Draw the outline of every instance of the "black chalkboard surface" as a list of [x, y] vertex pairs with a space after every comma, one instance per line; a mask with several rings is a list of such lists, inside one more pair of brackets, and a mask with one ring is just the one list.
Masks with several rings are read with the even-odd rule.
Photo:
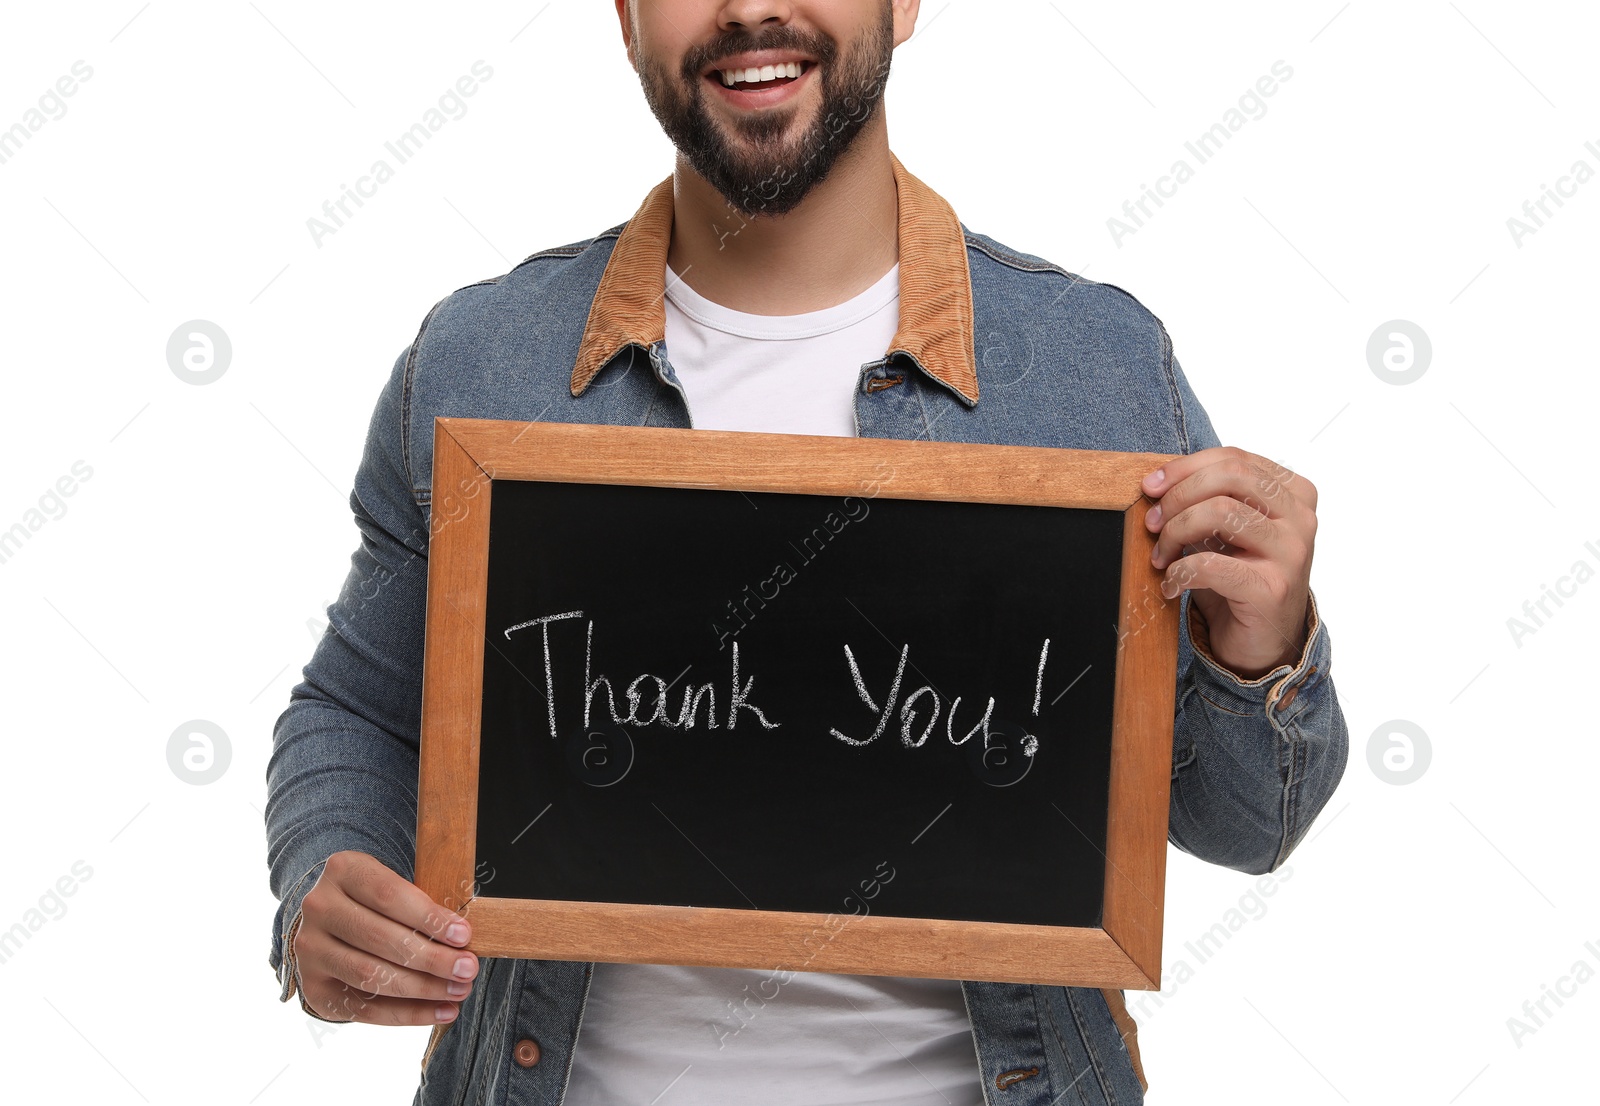
[[896, 874], [873, 905], [878, 914], [1076, 926], [1098, 925], [1102, 903], [1122, 526], [1117, 512], [1028, 506], [503, 480], [495, 485], [490, 534], [476, 860], [501, 896], [825, 912], [840, 908], [882, 862]]
[[1176, 603], [1160, 597], [1138, 481], [1160, 456], [1016, 447], [440, 418], [436, 424], [416, 871], [417, 886], [473, 921], [473, 949], [483, 955], [781, 968], [1127, 987], [1158, 987], [1176, 641]]

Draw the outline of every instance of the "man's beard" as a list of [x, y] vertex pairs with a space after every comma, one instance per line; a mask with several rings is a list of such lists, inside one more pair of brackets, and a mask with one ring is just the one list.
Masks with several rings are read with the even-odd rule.
[[[757, 36], [735, 31], [688, 52], [676, 79], [647, 58], [639, 68], [646, 101], [677, 150], [733, 207], [744, 214], [776, 216], [792, 211], [827, 174], [878, 108], [889, 71], [893, 45], [893, 14], [886, 2], [881, 20], [841, 59], [833, 39], [783, 26]], [[743, 116], [733, 127], [748, 146], [731, 144], [704, 101], [708, 93], [701, 73], [708, 64], [734, 54], [769, 49], [787, 49], [812, 57], [822, 82], [822, 103], [812, 123], [789, 141], [782, 140], [800, 108], [795, 106]]]

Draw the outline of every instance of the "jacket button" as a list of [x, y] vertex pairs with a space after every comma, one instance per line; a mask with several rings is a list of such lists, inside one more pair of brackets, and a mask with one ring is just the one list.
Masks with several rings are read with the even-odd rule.
[[524, 1068], [530, 1068], [537, 1064], [541, 1056], [541, 1049], [539, 1044], [536, 1040], [529, 1038], [524, 1038], [517, 1043], [513, 1052], [513, 1058], [518, 1065]]

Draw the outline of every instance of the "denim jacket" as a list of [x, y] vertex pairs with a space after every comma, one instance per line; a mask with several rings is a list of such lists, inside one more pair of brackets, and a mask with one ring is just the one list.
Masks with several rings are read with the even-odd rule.
[[[664, 349], [663, 282], [673, 207], [671, 178], [654, 187], [631, 220], [587, 240], [534, 254], [507, 274], [462, 288], [435, 305], [395, 365], [375, 407], [350, 502], [362, 538], [326, 630], [275, 728], [266, 814], [271, 889], [279, 899], [269, 959], [286, 1002], [300, 987], [291, 947], [302, 901], [333, 852], [366, 852], [409, 879], [413, 870], [434, 416], [689, 427], [691, 410]], [[1124, 290], [1089, 281], [967, 229], [944, 200], [892, 158], [898, 197], [900, 323], [889, 351], [862, 366], [853, 404], [859, 436], [1166, 453], [1190, 453], [1219, 443], [1186, 381], [1161, 322]], [[1298, 660], [1250, 681], [1237, 678], [1212, 658], [1186, 593], [1180, 631], [1169, 840], [1201, 859], [1248, 873], [1267, 873], [1283, 863], [1335, 789], [1346, 764], [1348, 737], [1329, 674], [1330, 643], [1313, 601], [1308, 642]], [[1134, 1027], [1119, 990], [962, 981], [985, 1099], [990, 1106], [1133, 1105], [1145, 1097]], [[589, 963], [487, 958], [455, 1021], [435, 1028], [424, 1053], [417, 1104], [555, 1104], [565, 1091], [592, 971]]]

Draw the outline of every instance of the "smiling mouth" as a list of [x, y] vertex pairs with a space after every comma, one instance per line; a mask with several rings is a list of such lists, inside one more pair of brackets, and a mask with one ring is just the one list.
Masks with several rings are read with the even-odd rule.
[[806, 60], [777, 65], [721, 70], [714, 69], [704, 78], [733, 90], [746, 91], [779, 87], [794, 82], [815, 64]]

